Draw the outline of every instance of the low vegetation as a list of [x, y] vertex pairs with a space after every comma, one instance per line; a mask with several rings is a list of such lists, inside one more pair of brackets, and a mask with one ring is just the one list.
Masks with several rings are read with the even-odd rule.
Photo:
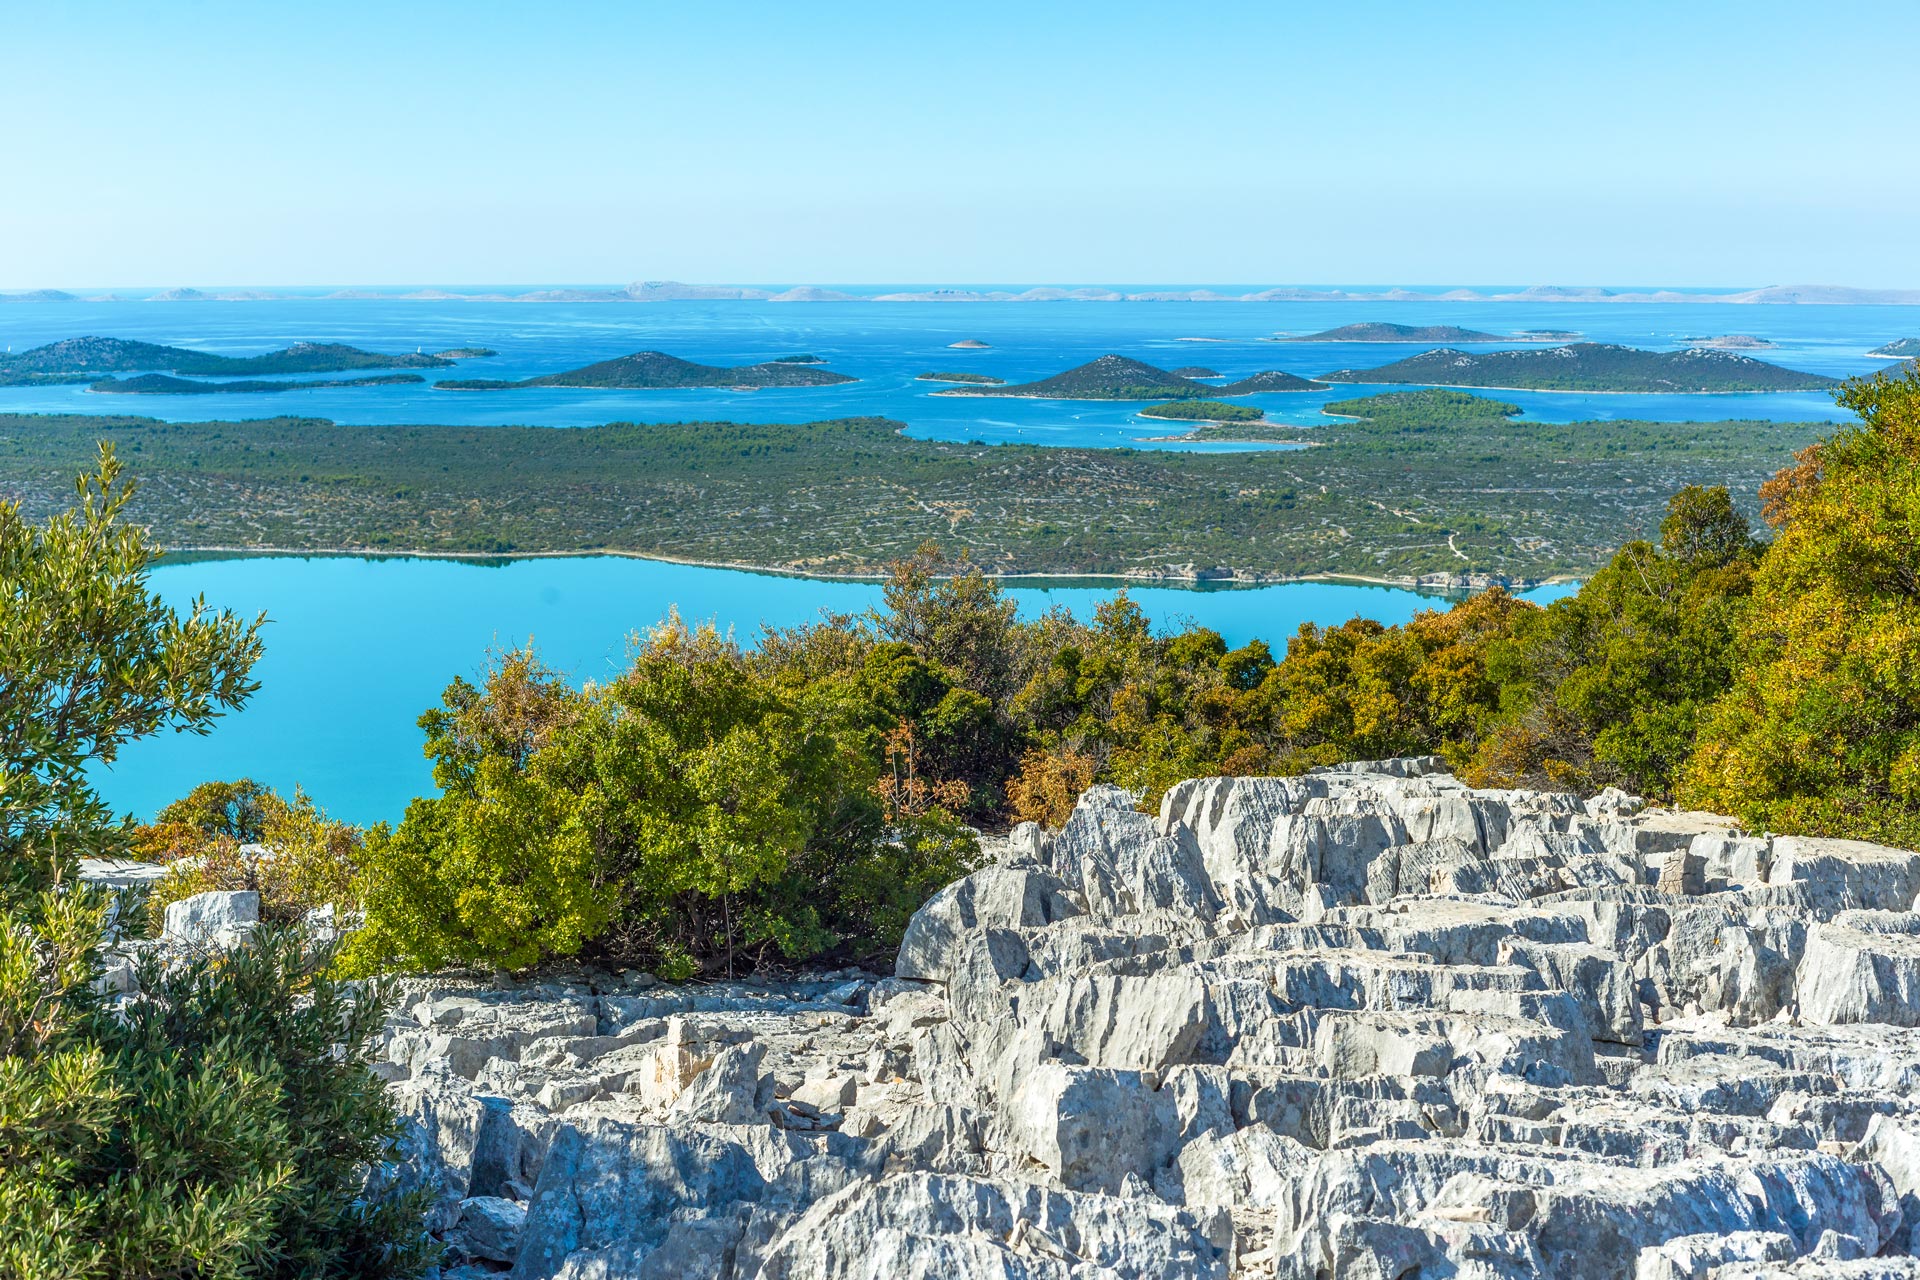
[[1329, 383], [1431, 384], [1436, 386], [1616, 393], [1691, 394], [1824, 390], [1838, 386], [1839, 379], [1795, 371], [1726, 350], [1699, 348], [1662, 352], [1601, 343], [1577, 343], [1559, 347], [1472, 353], [1444, 347], [1375, 368], [1337, 370], [1322, 376]]
[[142, 418], [0, 415], [0, 490], [40, 516], [53, 513], [102, 438], [138, 464], [144, 484], [130, 512], [173, 547], [506, 553], [620, 551], [829, 574], [874, 573], [933, 539], [991, 572], [1158, 575], [1204, 571], [1271, 577], [1327, 574], [1393, 578], [1473, 572], [1533, 580], [1594, 572], [1627, 537], [1653, 535], [1668, 495], [1688, 484], [1727, 484], [1751, 517], [1758, 485], [1829, 428], [1810, 423], [1617, 421], [1553, 424], [1511, 420], [1514, 406], [1457, 392], [1340, 401], [1330, 408], [1364, 420], [1329, 419], [1318, 427], [1236, 424], [1227, 438], [1314, 444], [1314, 449], [1235, 454], [974, 444], [913, 439], [883, 418], [766, 426], [713, 423], [619, 424], [594, 428], [349, 426], [302, 418], [172, 424]]
[[1110, 353], [1057, 375], [1033, 382], [944, 391], [940, 395], [983, 395], [1066, 400], [1156, 400], [1324, 389], [1324, 385], [1280, 371], [1265, 371], [1226, 385], [1213, 385], [1130, 358]]
[[1264, 419], [1264, 411], [1256, 407], [1209, 400], [1183, 400], [1150, 406], [1140, 411], [1143, 417], [1180, 421], [1231, 422], [1250, 422]]
[[145, 907], [75, 880], [79, 855], [125, 853], [131, 833], [88, 786], [87, 769], [112, 759], [125, 742], [165, 730], [199, 731], [254, 692], [248, 673], [259, 652], [256, 623], [196, 606], [182, 617], [145, 589], [154, 552], [139, 529], [122, 520], [131, 490], [111, 452], [104, 451], [71, 508], [36, 528], [10, 503], [0, 503], [0, 873], [0, 1276], [117, 1279], [121, 1277], [417, 1277], [436, 1259], [422, 1231], [422, 1201], [373, 1175], [388, 1155], [399, 1125], [370, 1057], [385, 1012], [379, 987], [351, 987], [335, 975], [331, 953], [298, 930], [270, 925], [225, 955], [144, 956], [134, 974], [141, 998], [110, 1005], [102, 976], [104, 940], [138, 928]]
[[196, 376], [265, 376], [375, 369], [447, 367], [458, 357], [494, 353], [478, 347], [438, 354], [370, 352], [344, 344], [302, 342], [278, 351], [245, 358], [124, 339], [84, 337], [55, 342], [17, 353], [0, 354], [0, 385], [92, 381], [103, 374], [160, 372]]
[[331, 379], [300, 381], [253, 380], [203, 381], [160, 374], [146, 374], [122, 378], [109, 378], [89, 384], [89, 392], [109, 394], [158, 394], [191, 395], [230, 393], [252, 394], [291, 391], [423, 383], [425, 379], [415, 374], [393, 374], [350, 379]]
[[434, 383], [435, 389], [457, 391], [493, 391], [529, 387], [552, 387], [629, 389], [817, 387], [852, 382], [856, 379], [812, 366], [822, 362], [814, 358], [783, 358], [768, 362], [742, 366], [707, 366], [650, 350], [604, 361], [573, 370], [514, 381], [479, 379], [450, 379]]

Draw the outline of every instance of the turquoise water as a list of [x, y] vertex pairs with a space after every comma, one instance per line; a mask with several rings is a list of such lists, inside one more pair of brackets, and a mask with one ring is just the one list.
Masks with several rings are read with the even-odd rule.
[[[202, 593], [213, 606], [268, 615], [265, 655], [255, 672], [264, 687], [244, 712], [222, 719], [208, 736], [171, 735], [136, 744], [96, 779], [113, 805], [144, 817], [205, 779], [250, 776], [287, 791], [299, 783], [334, 815], [361, 823], [398, 818], [410, 798], [433, 790], [415, 722], [454, 675], [476, 675], [490, 650], [534, 641], [548, 661], [577, 680], [604, 679], [620, 670], [629, 636], [654, 624], [675, 604], [688, 621], [712, 620], [749, 640], [763, 626], [815, 621], [823, 610], [852, 613], [880, 603], [877, 584], [797, 578], [612, 557], [578, 557], [479, 563], [413, 558], [263, 557], [162, 564], [153, 585], [176, 608]], [[1298, 583], [1232, 590], [1134, 589], [1132, 595], [1161, 626], [1191, 620], [1218, 629], [1234, 646], [1259, 636], [1278, 646], [1303, 622], [1340, 623], [1358, 614], [1397, 623], [1437, 600], [1411, 591], [1349, 584]], [[1052, 583], [1012, 588], [1025, 615], [1062, 604], [1083, 618], [1114, 591], [1112, 585]], [[1538, 600], [1564, 594], [1567, 588], [1547, 587], [1531, 595]]]
[[[1687, 336], [1753, 332], [1779, 345], [1756, 356], [1795, 369], [1845, 377], [1885, 366], [1864, 352], [1891, 339], [1920, 333], [1920, 314], [1912, 307], [1411, 302], [1135, 303], [544, 303], [311, 299], [298, 301], [61, 303], [0, 305], [0, 346], [17, 350], [60, 338], [96, 333], [247, 355], [311, 338], [391, 351], [484, 345], [501, 354], [425, 376], [521, 378], [651, 348], [706, 363], [737, 364], [810, 351], [859, 381], [833, 387], [773, 390], [609, 391], [544, 388], [482, 394], [442, 392], [416, 385], [213, 396], [99, 395], [78, 387], [0, 388], [0, 411], [145, 414], [171, 420], [310, 414], [349, 424], [413, 423], [590, 425], [608, 421], [741, 420], [778, 423], [877, 413], [907, 422], [911, 434], [928, 438], [1064, 445], [1171, 447], [1148, 439], [1170, 434], [1169, 425], [1140, 419], [1135, 406], [939, 396], [915, 374], [964, 368], [1020, 381], [1046, 376], [1111, 351], [1170, 367], [1201, 364], [1235, 377], [1271, 367], [1305, 375], [1388, 363], [1423, 349], [1417, 346], [1304, 344], [1263, 341], [1279, 332], [1305, 333], [1366, 320], [1451, 324], [1497, 333], [1549, 328], [1579, 331], [1586, 339], [1668, 349]], [[1826, 394], [1683, 396], [1500, 393], [1543, 422], [1631, 416], [1676, 421], [1744, 417], [1819, 421], [1836, 415]], [[1313, 422], [1324, 402], [1367, 392], [1344, 387], [1331, 392], [1271, 394], [1251, 398], [1277, 420]], [[968, 337], [988, 341], [989, 351], [953, 351], [948, 344]]]
[[[966, 369], [1019, 381], [1047, 376], [1111, 351], [1171, 368], [1198, 363], [1235, 377], [1271, 367], [1305, 375], [1390, 363], [1418, 346], [1294, 344], [1266, 340], [1366, 320], [1455, 325], [1497, 333], [1564, 328], [1591, 340], [1670, 348], [1687, 336], [1751, 332], [1779, 344], [1760, 357], [1788, 367], [1846, 377], [1886, 366], [1866, 350], [1920, 332], [1920, 310], [1892, 307], [1679, 304], [1388, 302], [1164, 303], [539, 303], [304, 298], [300, 300], [23, 304], [0, 306], [0, 347], [14, 350], [91, 333], [249, 355], [303, 340], [344, 342], [381, 351], [485, 345], [501, 354], [426, 376], [522, 378], [650, 348], [713, 364], [740, 364], [810, 351], [859, 381], [825, 389], [666, 392], [541, 389], [485, 394], [437, 392], [429, 384], [218, 396], [103, 396], [78, 387], [0, 388], [0, 411], [142, 414], [173, 420], [311, 415], [353, 425], [411, 423], [575, 425], [696, 419], [794, 423], [846, 415], [889, 415], [920, 437], [1069, 446], [1184, 447], [1160, 440], [1178, 425], [1139, 419], [1134, 406], [940, 396], [917, 373]], [[677, 604], [689, 619], [713, 618], [744, 633], [874, 604], [878, 588], [600, 557], [482, 565], [413, 559], [273, 558], [165, 565], [156, 583], [177, 604], [203, 591], [214, 604], [271, 616], [258, 699], [207, 736], [138, 744], [101, 781], [115, 805], [146, 815], [201, 780], [249, 774], [283, 789], [299, 783], [340, 816], [363, 822], [394, 817], [430, 784], [414, 723], [452, 676], [477, 672], [488, 648], [536, 640], [551, 661], [581, 680], [617, 670], [627, 637]], [[1350, 585], [1293, 584], [1242, 590], [1149, 589], [1134, 593], [1158, 621], [1192, 617], [1239, 643], [1257, 635], [1279, 644], [1302, 622], [1339, 623], [1360, 613], [1394, 623], [1428, 602], [1412, 592]], [[1672, 396], [1501, 393], [1538, 422], [1596, 418], [1825, 420], [1836, 415], [1827, 395]], [[1028, 612], [1059, 602], [1084, 615], [1111, 587], [1033, 584], [1014, 590]], [[1252, 397], [1278, 421], [1317, 423], [1321, 404], [1365, 389]], [[988, 341], [988, 351], [950, 350], [962, 338]]]

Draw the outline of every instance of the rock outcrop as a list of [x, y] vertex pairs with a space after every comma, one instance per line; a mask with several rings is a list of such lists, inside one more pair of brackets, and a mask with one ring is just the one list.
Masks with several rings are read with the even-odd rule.
[[1920, 1276], [1920, 1103], [1920, 854], [1852, 842], [1757, 837], [1715, 816], [1644, 810], [1634, 798], [1469, 789], [1428, 760], [1400, 759], [1276, 779], [1203, 779], [1179, 784], [1151, 817], [1111, 787], [1089, 790], [1061, 831], [1017, 828], [994, 862], [934, 896], [911, 923], [893, 976], [836, 973], [801, 983], [667, 988], [642, 975], [516, 986], [413, 979], [387, 1032], [385, 1069], [409, 1126], [404, 1175], [434, 1190], [433, 1227], [454, 1247], [450, 1275], [509, 1274], [516, 1280], [706, 1277], [754, 1280], [1463, 1277], [1649, 1280], [1684, 1277]]

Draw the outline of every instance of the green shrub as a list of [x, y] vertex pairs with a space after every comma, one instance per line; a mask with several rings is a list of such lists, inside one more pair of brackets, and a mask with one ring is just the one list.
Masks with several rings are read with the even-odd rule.
[[[329, 955], [309, 951], [299, 935], [270, 928], [233, 953], [189, 959], [165, 969], [150, 956], [138, 973], [142, 997], [109, 1010], [96, 988], [102, 937], [115, 904], [104, 892], [71, 882], [77, 854], [123, 852], [131, 836], [86, 784], [86, 770], [131, 740], [169, 728], [199, 731], [254, 690], [247, 673], [259, 653], [258, 626], [196, 604], [184, 619], [146, 589], [155, 553], [137, 528], [118, 523], [132, 489], [104, 447], [98, 474], [80, 480], [78, 506], [33, 529], [12, 503], [0, 503], [0, 1235], [0, 1276], [103, 1280], [417, 1276], [430, 1261], [416, 1199], [364, 1190], [397, 1125], [379, 1080], [367, 1069], [371, 1038], [383, 1018], [378, 991], [353, 991], [328, 974]], [[222, 799], [234, 836], [251, 832], [244, 795]], [[123, 928], [138, 923], [136, 909], [117, 918]]]
[[121, 523], [134, 489], [109, 446], [102, 444], [98, 471], [77, 480], [77, 505], [36, 527], [24, 521], [17, 502], [0, 502], [0, 738], [0, 892], [20, 897], [70, 875], [77, 856], [122, 852], [127, 834], [87, 782], [88, 765], [112, 762], [125, 742], [169, 729], [202, 733], [220, 712], [242, 705], [257, 686], [247, 676], [260, 651], [259, 619], [249, 623], [196, 601], [184, 618], [147, 590], [146, 574], [159, 555], [138, 527]]
[[45, 895], [27, 909], [7, 912], [0, 937], [0, 1168], [0, 1275], [115, 1280], [124, 1277], [399, 1277], [419, 1275], [435, 1256], [422, 1228], [423, 1203], [416, 1194], [363, 1194], [369, 1169], [385, 1158], [398, 1124], [380, 1081], [368, 1069], [372, 1040], [384, 1017], [377, 991], [353, 991], [327, 975], [328, 954], [309, 951], [298, 932], [268, 929], [229, 955], [196, 957], [166, 968], [150, 957], [139, 969], [142, 998], [109, 1012], [92, 989], [108, 898], [84, 890]]
[[360, 886], [367, 926], [350, 943], [355, 970], [457, 963], [523, 966], [547, 956], [582, 954], [654, 964], [669, 974], [815, 956], [832, 948], [860, 955], [896, 940], [906, 911], [962, 867], [955, 848], [971, 845], [942, 813], [915, 813], [890, 823], [879, 784], [877, 707], [866, 667], [804, 681], [783, 679], [730, 638], [671, 619], [651, 633], [627, 672], [609, 684], [574, 691], [526, 651], [504, 655], [481, 688], [456, 680], [439, 709], [421, 718], [441, 795], [414, 801], [399, 828], [370, 834]]
[[1512, 639], [1492, 658], [1508, 712], [1474, 762], [1480, 777], [1506, 785], [1551, 785], [1589, 792], [1610, 784], [1660, 799], [1671, 799], [1695, 746], [1702, 716], [1732, 683], [1736, 660], [1736, 632], [1752, 588], [1754, 567], [1763, 553], [1725, 489], [1690, 486], [1672, 498], [1659, 543], [1631, 541], [1575, 595], [1519, 619]]
[[171, 871], [148, 892], [148, 909], [157, 924], [165, 905], [200, 892], [246, 890], [259, 891], [262, 920], [283, 923], [299, 922], [313, 909], [329, 907], [342, 914], [358, 908], [356, 881], [362, 856], [364, 833], [348, 824], [330, 820], [302, 790], [289, 801], [251, 779], [232, 783], [210, 782], [160, 811], [153, 823], [135, 828], [131, 852], [144, 860], [173, 864]]
[[1779, 525], [1775, 540], [1753, 576], [1752, 604], [1740, 625], [1737, 676], [1707, 720], [1685, 781], [1688, 801], [1736, 813], [1754, 826], [1789, 832], [1873, 838], [1912, 846], [1920, 843], [1920, 537], [1920, 372], [1850, 382], [1838, 398], [1861, 419], [1803, 456], [1766, 489], [1768, 515]]

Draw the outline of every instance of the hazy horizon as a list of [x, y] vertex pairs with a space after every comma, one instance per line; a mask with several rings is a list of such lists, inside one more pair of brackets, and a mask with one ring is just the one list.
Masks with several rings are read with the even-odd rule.
[[249, 282], [194, 280], [150, 280], [137, 283], [46, 283], [27, 285], [0, 280], [0, 296], [36, 292], [59, 292], [102, 296], [115, 293], [156, 294], [184, 288], [199, 291], [288, 291], [293, 294], [363, 290], [387, 293], [410, 290], [526, 291], [555, 290], [620, 290], [640, 283], [775, 291], [791, 289], [1016, 291], [1038, 289], [1104, 289], [1116, 291], [1174, 291], [1295, 289], [1367, 295], [1403, 291], [1437, 295], [1455, 289], [1488, 295], [1537, 289], [1602, 290], [1616, 294], [1667, 292], [1724, 295], [1774, 288], [1827, 288], [1877, 292], [1920, 292], [1920, 284], [1905, 277], [1862, 284], [1829, 280], [1777, 279], [1721, 283], [1627, 282], [1606, 280], [1452, 281], [1245, 280], [969, 279], [944, 278], [911, 280], [696, 279], [655, 275], [634, 275], [622, 278], [562, 280], [359, 280], [335, 282], [272, 280]]

